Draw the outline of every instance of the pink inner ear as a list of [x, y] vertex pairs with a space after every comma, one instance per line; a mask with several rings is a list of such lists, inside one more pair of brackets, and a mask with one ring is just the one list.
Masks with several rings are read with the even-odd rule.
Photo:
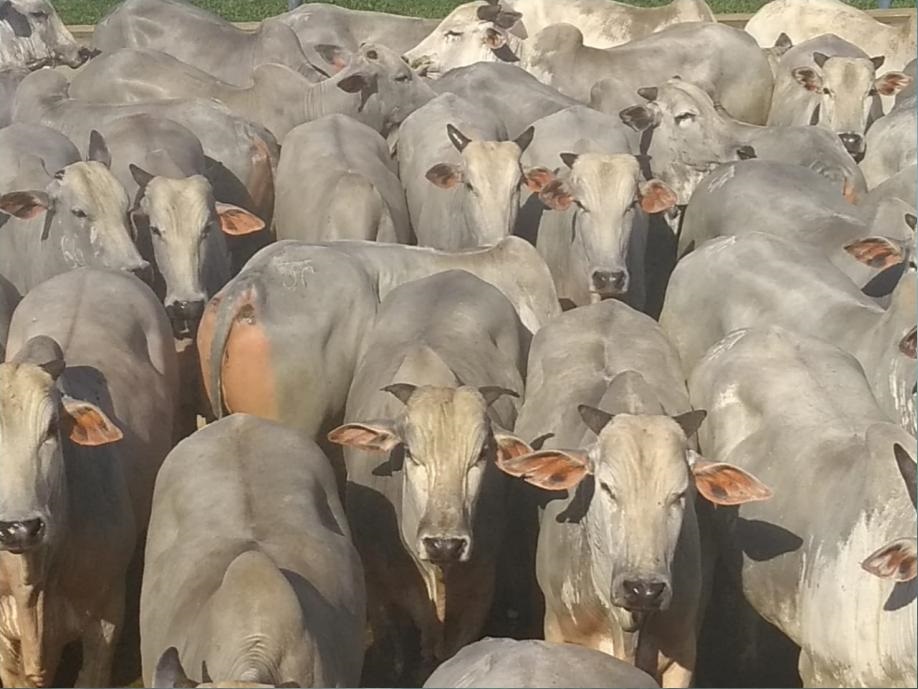
[[860, 564], [864, 570], [880, 578], [901, 582], [906, 582], [915, 579], [918, 574], [918, 551], [916, 551], [916, 543], [914, 538], [903, 538], [888, 544], [873, 553]]
[[11, 192], [0, 197], [0, 210], [21, 219], [31, 219], [45, 212], [48, 207], [44, 200], [35, 194], [30, 192]]
[[903, 73], [897, 72], [890, 72], [878, 78], [875, 83], [878, 93], [885, 96], [889, 96], [894, 95], [903, 89], [911, 83], [912, 78]]
[[573, 195], [569, 192], [562, 181], [558, 179], [554, 179], [541, 190], [539, 199], [548, 207], [554, 210], [558, 210], [563, 211], [568, 209], [574, 201]]
[[379, 428], [363, 424], [353, 423], [341, 426], [331, 431], [328, 435], [328, 440], [334, 443], [367, 451], [390, 451], [399, 444], [399, 439], [390, 431], [384, 428]]
[[554, 173], [546, 168], [542, 167], [528, 169], [525, 174], [524, 181], [528, 189], [533, 193], [538, 193], [550, 183], [555, 180]]
[[820, 76], [812, 68], [798, 68], [793, 71], [794, 78], [805, 88], [810, 91], [816, 92], [821, 88], [822, 80]]
[[699, 459], [692, 466], [692, 471], [698, 492], [710, 502], [714, 504], [728, 506], [769, 499], [773, 494], [770, 488], [749, 473], [735, 466], [724, 463], [710, 463]]
[[444, 163], [433, 166], [426, 174], [426, 178], [437, 187], [444, 189], [450, 189], [457, 185], [461, 180], [461, 174], [456, 166]]
[[585, 456], [580, 451], [564, 451], [548, 450], [506, 459], [498, 457], [498, 465], [500, 469], [511, 476], [522, 478], [532, 485], [548, 490], [562, 490], [574, 488], [589, 472]]
[[658, 180], [650, 180], [642, 186], [640, 191], [641, 195], [640, 203], [642, 208], [645, 212], [650, 214], [662, 212], [671, 208], [676, 204], [677, 200], [674, 192], [662, 182]]
[[506, 41], [505, 36], [500, 32], [490, 27], [486, 32], [486, 37], [485, 41], [488, 46], [493, 49], [497, 49], [505, 45]]
[[237, 236], [246, 235], [263, 230], [265, 227], [265, 222], [253, 214], [245, 210], [229, 204], [217, 203], [217, 211], [222, 230], [226, 235]]

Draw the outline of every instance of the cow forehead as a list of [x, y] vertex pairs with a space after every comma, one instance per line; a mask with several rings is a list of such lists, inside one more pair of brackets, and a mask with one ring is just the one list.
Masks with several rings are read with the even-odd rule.
[[875, 76], [875, 68], [870, 60], [863, 58], [832, 57], [824, 63], [822, 70], [824, 78], [827, 82], [843, 87], [851, 88], [872, 82]]
[[46, 406], [52, 402], [52, 391], [55, 383], [49, 374], [37, 366], [29, 364], [8, 363], [0, 364], [0, 417], [6, 427], [12, 422], [20, 422], [32, 418]]
[[677, 486], [686, 480], [688, 468], [685, 456], [686, 440], [684, 433], [677, 423], [669, 417], [661, 415], [640, 415], [618, 414], [603, 428], [598, 441], [597, 473], [601, 473], [603, 467], [609, 471], [619, 480], [637, 480], [641, 483], [650, 477], [657, 477], [664, 484]]
[[95, 161], [73, 163], [65, 168], [62, 180], [62, 188], [68, 191], [78, 202], [89, 205], [98, 211], [115, 210], [122, 214], [127, 210], [128, 200], [126, 192], [122, 186], [107, 167]]
[[586, 153], [578, 156], [572, 168], [572, 178], [577, 183], [591, 189], [597, 187], [601, 194], [615, 196], [633, 194], [639, 178], [640, 168], [636, 158], [629, 154], [602, 154]]
[[210, 219], [213, 199], [211, 186], [205, 178], [197, 176], [187, 178], [177, 179], [165, 177], [154, 177], [147, 186], [145, 193], [149, 213], [160, 225], [168, 222], [170, 227], [179, 228], [188, 228], [198, 233]]
[[478, 169], [482, 171], [492, 168], [496, 164], [517, 164], [521, 154], [519, 146], [515, 142], [477, 141], [470, 141], [461, 154], [469, 169]]
[[478, 436], [484, 432], [486, 423], [486, 405], [480, 393], [474, 388], [421, 387], [416, 390], [409, 400], [406, 411], [406, 433], [410, 444], [414, 441], [428, 441], [450, 438], [457, 442], [461, 437]]

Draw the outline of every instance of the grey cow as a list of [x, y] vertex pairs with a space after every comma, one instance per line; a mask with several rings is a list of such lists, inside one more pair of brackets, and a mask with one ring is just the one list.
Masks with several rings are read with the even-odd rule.
[[918, 107], [918, 98], [914, 96], [897, 103], [889, 113], [876, 121], [867, 132], [865, 142], [866, 152], [860, 164], [869, 188], [873, 189], [905, 168], [915, 164], [918, 154], [918, 119], [915, 112]]
[[[907, 203], [893, 199], [879, 203], [883, 208], [900, 208], [894, 223], [885, 220], [893, 214], [874, 214], [870, 218], [860, 207], [851, 205], [843, 196], [844, 187], [800, 166], [770, 161], [757, 160], [727, 164], [704, 178], [693, 195], [685, 213], [679, 241], [679, 254], [683, 255], [713, 237], [760, 232], [785, 238], [791, 242], [816, 247], [843, 272], [861, 286], [876, 272], [869, 263], [865, 266], [853, 261], [843, 247], [849, 242], [875, 234], [910, 243], [914, 235], [913, 227], [908, 226], [908, 214], [915, 211]], [[758, 210], [750, 216], [749, 208]]]
[[[536, 121], [534, 141], [523, 155], [525, 167], [544, 167], [546, 180], [542, 183], [538, 199], [531, 199], [524, 208], [531, 211], [534, 204], [547, 206], [552, 211], [520, 213], [516, 231], [525, 235], [537, 234], [536, 245], [549, 266], [560, 298], [579, 306], [609, 297], [622, 298], [639, 310], [645, 306], [644, 260], [647, 237], [647, 214], [666, 210], [676, 204], [675, 194], [659, 180], [644, 180], [638, 160], [632, 155], [620, 120], [583, 106], [575, 106]], [[537, 227], [524, 227], [525, 222]]]
[[707, 460], [733, 463], [756, 474], [774, 488], [774, 497], [768, 502], [740, 506], [737, 513], [722, 512], [724, 559], [736, 563], [727, 570], [752, 607], [800, 647], [799, 670], [804, 686], [913, 686], [916, 682], [916, 604], [913, 592], [916, 573], [914, 437], [889, 422], [875, 404], [860, 367], [852, 357], [823, 340], [803, 337], [776, 327], [736, 331], [710, 350], [689, 381], [692, 402], [710, 410], [698, 439]]
[[316, 45], [326, 44], [341, 46], [345, 49], [355, 51], [364, 43], [376, 43], [402, 54], [419, 43], [438, 25], [439, 20], [405, 16], [375, 11], [363, 11], [321, 3], [306, 3], [276, 18], [292, 28], [304, 50]]
[[405, 188], [412, 225], [419, 244], [446, 250], [469, 248], [495, 243], [512, 232], [519, 208], [521, 187], [532, 183], [520, 164], [520, 156], [532, 140], [533, 130], [529, 128], [512, 141], [507, 141], [505, 126], [491, 113], [453, 94], [446, 93], [439, 96], [410, 115], [399, 130], [399, 175]]
[[[855, 356], [862, 365], [876, 399], [888, 418], [914, 433], [916, 417], [913, 390], [916, 380], [915, 352], [916, 288], [913, 270], [907, 270], [895, 284], [889, 308], [884, 310], [863, 294], [817, 251], [763, 233], [717, 238], [679, 262], [672, 275], [660, 322], [680, 356], [684, 372], [688, 377], [710, 346], [732, 331], [743, 327], [776, 324], [796, 332], [828, 340]], [[871, 237], [848, 245], [847, 249], [861, 260], [887, 266], [901, 275], [907, 264], [905, 250], [881, 238]]]
[[[445, 659], [479, 635], [487, 616], [495, 584], [495, 568], [501, 539], [506, 482], [494, 463], [497, 456], [510, 456], [527, 451], [529, 447], [503, 430], [513, 427], [517, 406], [504, 396], [519, 397], [524, 383], [519, 372], [527, 356], [529, 336], [507, 299], [493, 287], [463, 271], [449, 271], [397, 287], [382, 302], [348, 396], [345, 424], [330, 432], [329, 440], [344, 446], [348, 477], [347, 509], [357, 546], [366, 567], [375, 663], [383, 661], [390, 671], [410, 677]], [[421, 637], [413, 650], [392, 626], [392, 615], [405, 615]], [[420, 652], [420, 668], [404, 656]]]
[[397, 164], [390, 158], [386, 141], [369, 127], [345, 115], [332, 115], [294, 128], [285, 142], [277, 171], [275, 221], [278, 238], [318, 242], [339, 239], [364, 239], [407, 244], [412, 236], [405, 195], [397, 174]]
[[0, 129], [0, 193], [12, 192], [26, 184], [40, 184], [45, 181], [49, 173], [54, 173], [82, 160], [79, 150], [66, 136], [55, 130], [41, 125], [21, 123], [17, 122]]
[[283, 23], [272, 19], [265, 20], [254, 33], [243, 31], [217, 15], [180, 0], [127, 0], [116, 6], [95, 25], [93, 40], [96, 49], [108, 54], [122, 48], [147, 48], [167, 53], [230, 84], [245, 86], [250, 83], [253, 71], [259, 64], [274, 63], [285, 65], [316, 82], [321, 74], [306, 58], [293, 31]]
[[125, 594], [125, 576], [137, 536], [145, 530], [155, 474], [169, 447], [176, 380], [174, 355], [167, 321], [152, 291], [130, 275], [82, 269], [46, 281], [24, 298], [13, 319], [9, 343], [10, 359], [0, 367], [4, 475], [0, 515], [0, 592], [2, 603], [0, 673], [4, 686], [52, 686], [64, 646], [74, 640], [82, 643], [82, 668], [76, 686], [108, 686], [112, 659], [121, 629]]
[[[0, 195], [0, 222], [4, 226], [0, 237], [0, 271], [21, 295], [48, 278], [82, 266], [118, 269], [134, 273], [149, 280], [150, 265], [140, 256], [132, 238], [128, 217], [128, 196], [107, 166], [104, 142], [96, 133], [93, 139], [97, 144], [88, 160], [75, 162], [49, 174], [40, 158], [30, 155], [31, 166], [22, 172], [22, 178], [11, 181], [9, 185], [20, 187]], [[26, 132], [41, 134], [40, 130], [25, 128]], [[65, 145], [59, 152], [66, 157], [68, 153]]]
[[795, 126], [815, 125], [828, 129], [839, 136], [849, 153], [858, 161], [863, 157], [865, 150], [864, 134], [874, 120], [883, 114], [880, 96], [892, 96], [904, 88], [912, 79], [903, 73], [892, 71], [878, 76], [877, 72], [886, 60], [883, 55], [869, 56], [856, 46], [832, 34], [825, 34], [796, 45], [783, 56], [778, 65], [768, 124], [782, 126]]
[[29, 70], [23, 67], [15, 67], [10, 67], [0, 68], [0, 127], [6, 127], [12, 122], [12, 105], [19, 83], [29, 74]]
[[104, 122], [135, 114], [148, 114], [172, 120], [184, 126], [194, 133], [214, 167], [211, 177], [215, 181], [217, 195], [223, 200], [245, 208], [269, 223], [273, 212], [274, 188], [273, 172], [279, 155], [276, 140], [266, 129], [235, 114], [217, 102], [200, 99], [188, 100], [173, 99], [135, 104], [114, 104], [85, 102], [70, 97], [68, 82], [64, 76], [47, 69], [31, 74], [19, 87], [14, 110], [14, 121], [40, 123], [61, 131], [81, 146], [92, 128]]
[[452, 658], [441, 665], [425, 682], [424, 687], [534, 687], [612, 687], [651, 688], [659, 686], [645, 673], [603, 653], [574, 644], [560, 644], [537, 640], [517, 640], [505, 638], [486, 638], [462, 649]]
[[[649, 104], [618, 109], [621, 99], [618, 95], [610, 102], [605, 94], [616, 87], [615, 81], [603, 80], [594, 85], [592, 104], [605, 112], [619, 114], [626, 123], [650, 137], [646, 150], [652, 156], [651, 167], [670, 176], [696, 178], [690, 172], [691, 168], [709, 169], [711, 160], [727, 161], [735, 158], [729, 149], [750, 146], [740, 157], [754, 155], [758, 158], [802, 165], [837, 183], [842, 193], [853, 203], [868, 191], [863, 174], [837, 137], [825, 129], [806, 126], [758, 126], [738, 121], [715, 102], [705, 88], [680, 78], [673, 78], [658, 86], [641, 88], [638, 92]], [[683, 175], [676, 174], [681, 167]]]
[[604, 78], [615, 78], [630, 92], [648, 84], [661, 83], [676, 74], [688, 80], [706, 82], [729, 113], [740, 120], [763, 125], [767, 116], [773, 82], [771, 69], [765, 56], [752, 37], [740, 30], [716, 23], [699, 22], [678, 24], [624, 45], [602, 50], [584, 45], [582, 31], [569, 24], [558, 24], [546, 28], [533, 39], [527, 67], [535, 76], [572, 97], [588, 102], [593, 84]]
[[5, 0], [0, 7], [0, 67], [16, 66], [31, 69], [60, 64], [75, 68], [79, 66], [96, 53], [79, 45], [63, 23], [49, 0]]
[[177, 661], [194, 672], [203, 667], [225, 686], [356, 686], [362, 665], [365, 610], [363, 571], [327, 459], [314, 443], [291, 429], [247, 415], [232, 415], [195, 433], [172, 450], [158, 477], [145, 555], [145, 571], [140, 606], [141, 650], [145, 683], [149, 686], [175, 686], [176, 682], [164, 683], [168, 675], [160, 659], [172, 649]]
[[498, 462], [506, 472], [548, 492], [540, 518], [535, 572], [545, 600], [544, 634], [547, 641], [577, 643], [637, 665], [668, 687], [689, 687], [695, 665], [697, 635], [702, 613], [702, 559], [694, 489], [716, 504], [730, 504], [768, 497], [767, 488], [734, 467], [695, 461], [690, 440], [705, 416], [703, 411], [691, 411], [677, 356], [654, 321], [619, 302], [608, 301], [568, 311], [535, 335], [530, 354], [526, 398], [514, 432], [523, 439], [548, 438], [537, 452]]

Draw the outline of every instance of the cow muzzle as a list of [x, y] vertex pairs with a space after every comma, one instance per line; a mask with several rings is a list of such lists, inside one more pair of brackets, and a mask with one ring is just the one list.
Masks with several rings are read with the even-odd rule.
[[34, 518], [20, 521], [0, 521], [0, 549], [6, 550], [14, 554], [21, 554], [37, 547], [42, 543], [46, 531], [44, 521], [40, 518]]
[[651, 612], [668, 608], [672, 596], [670, 584], [665, 578], [654, 574], [627, 573], [618, 577], [613, 587], [613, 604], [633, 612]]
[[613, 270], [597, 269], [592, 272], [591, 277], [591, 282], [595, 293], [599, 295], [601, 299], [616, 297], [624, 294], [628, 291], [630, 280], [628, 272], [624, 270]]
[[170, 303], [165, 308], [173, 329], [174, 336], [178, 339], [189, 339], [195, 337], [199, 323], [204, 313], [205, 305], [204, 300], [182, 300]]
[[420, 558], [439, 565], [447, 565], [468, 560], [470, 549], [470, 538], [463, 536], [435, 536], [421, 538], [422, 549]]
[[840, 133], [839, 138], [847, 152], [858, 162], [863, 158], [865, 151], [865, 144], [863, 136], [857, 133], [852, 132]]

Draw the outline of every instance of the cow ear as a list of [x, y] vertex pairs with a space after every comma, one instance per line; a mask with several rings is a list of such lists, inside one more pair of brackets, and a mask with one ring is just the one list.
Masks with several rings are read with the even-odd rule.
[[87, 160], [100, 163], [107, 168], [111, 168], [111, 155], [103, 136], [96, 130], [92, 130], [90, 134], [90, 139], [89, 143], [88, 156]]
[[141, 189], [145, 188], [153, 179], [155, 175], [153, 175], [142, 168], [132, 163], [129, 166], [129, 170], [134, 180]]
[[566, 166], [570, 169], [573, 168], [580, 154], [569, 152], [561, 152], [559, 156], [564, 164]]
[[433, 166], [427, 172], [425, 176], [432, 183], [438, 187], [444, 189], [449, 189], [460, 183], [463, 179], [463, 175], [462, 170], [459, 166], [445, 163], [441, 163]]
[[793, 47], [793, 42], [787, 33], [781, 32], [774, 43], [774, 55], [779, 57], [786, 53], [789, 49]]
[[623, 123], [638, 132], [643, 131], [658, 124], [656, 111], [644, 105], [636, 105], [624, 109], [620, 111], [619, 116]]
[[882, 579], [888, 579], [898, 582], [907, 582], [915, 579], [918, 574], [918, 545], [914, 538], [901, 538], [888, 543], [865, 559], [860, 565], [864, 570]]
[[771, 489], [752, 475], [738, 467], [725, 463], [710, 463], [699, 457], [690, 465], [697, 491], [710, 502], [716, 505], [735, 505], [764, 500], [773, 496]]
[[671, 418], [680, 426], [687, 438], [692, 437], [698, 430], [701, 424], [706, 417], [707, 413], [705, 410], [694, 410]]
[[345, 67], [348, 63], [350, 58], [350, 53], [341, 46], [326, 44], [317, 44], [313, 46], [317, 54], [326, 62], [330, 65], [335, 68], [335, 72], [339, 71]]
[[886, 238], [875, 236], [856, 240], [844, 246], [844, 250], [858, 261], [872, 268], [884, 269], [903, 262], [905, 257], [901, 248]]
[[512, 460], [532, 453], [533, 449], [527, 444], [516, 436], [506, 433], [499, 432], [494, 434], [495, 441], [497, 446], [497, 458], [498, 464]]
[[240, 236], [252, 234], [265, 229], [265, 222], [250, 212], [234, 205], [218, 202], [215, 205], [217, 215], [223, 232], [231, 236]]
[[642, 209], [649, 214], [659, 213], [669, 209], [676, 205], [677, 201], [676, 195], [669, 186], [657, 179], [653, 179], [643, 182], [639, 186], [640, 204]]
[[560, 179], [555, 179], [542, 188], [539, 194], [539, 198], [544, 205], [550, 209], [563, 211], [568, 209], [575, 201], [574, 197], [566, 183]]
[[498, 386], [485, 386], [478, 388], [479, 394], [481, 394], [487, 406], [491, 406], [495, 402], [502, 396], [510, 396], [515, 398], [519, 398], [519, 394], [512, 390]]
[[496, 30], [492, 28], [487, 28], [484, 42], [492, 51], [499, 60], [510, 63], [518, 62], [519, 58], [510, 48], [507, 44], [507, 36], [505, 32]]
[[523, 182], [529, 191], [533, 193], [539, 193], [550, 183], [556, 178], [553, 172], [544, 167], [535, 167], [524, 171]]
[[545, 450], [506, 459], [499, 458], [497, 463], [499, 468], [510, 476], [518, 477], [535, 486], [547, 490], [569, 490], [577, 486], [590, 471], [588, 457], [585, 452], [578, 450]]
[[904, 355], [912, 359], [918, 358], [916, 355], [916, 328], [914, 325], [900, 341], [898, 347], [899, 351]]
[[891, 71], [884, 74], [875, 80], [874, 85], [878, 93], [883, 96], [891, 96], [897, 94], [912, 82], [912, 77], [902, 72]]
[[119, 441], [123, 438], [122, 432], [107, 416], [100, 408], [91, 403], [65, 396], [62, 399], [62, 432], [66, 433], [71, 441], [79, 445], [92, 447], [99, 446]]
[[534, 136], [534, 126], [530, 126], [520, 134], [514, 141], [520, 149], [521, 153], [524, 152], [528, 148], [532, 141]]
[[876, 275], [866, 284], [861, 289], [862, 293], [869, 297], [876, 298], [882, 297], [888, 295], [894, 291], [908, 266], [905, 261], [893, 265], [880, 272]]
[[371, 421], [364, 423], [353, 423], [345, 424], [331, 431], [327, 436], [329, 441], [341, 445], [371, 452], [389, 452], [400, 444], [401, 440], [393, 422], [389, 421]]
[[377, 82], [375, 77], [358, 72], [345, 77], [337, 82], [336, 86], [343, 91], [354, 94], [359, 93], [363, 95], [365, 100], [371, 94], [376, 92]]
[[595, 435], [599, 436], [604, 427], [611, 421], [614, 415], [589, 405], [582, 404], [577, 407], [579, 415], [585, 424]]
[[190, 680], [181, 664], [176, 647], [169, 647], [160, 657], [154, 671], [152, 687], [172, 689], [176, 687], [196, 687], [198, 684]]
[[11, 192], [0, 196], [0, 211], [21, 219], [31, 219], [47, 211], [51, 206], [51, 200], [47, 192], [34, 190]]
[[799, 67], [792, 70], [792, 75], [797, 82], [809, 91], [814, 92], [819, 91], [823, 86], [823, 81], [821, 76], [817, 71], [810, 67]]
[[916, 462], [902, 445], [894, 443], [894, 454], [899, 472], [905, 484], [910, 500], [914, 506], [918, 505], [918, 483]]
[[870, 58], [874, 68], [876, 70], [881, 68], [885, 62], [885, 56], [876, 56]]
[[822, 69], [829, 58], [829, 56], [823, 53], [819, 52], [814, 52], [812, 55], [813, 60], [818, 67]]

